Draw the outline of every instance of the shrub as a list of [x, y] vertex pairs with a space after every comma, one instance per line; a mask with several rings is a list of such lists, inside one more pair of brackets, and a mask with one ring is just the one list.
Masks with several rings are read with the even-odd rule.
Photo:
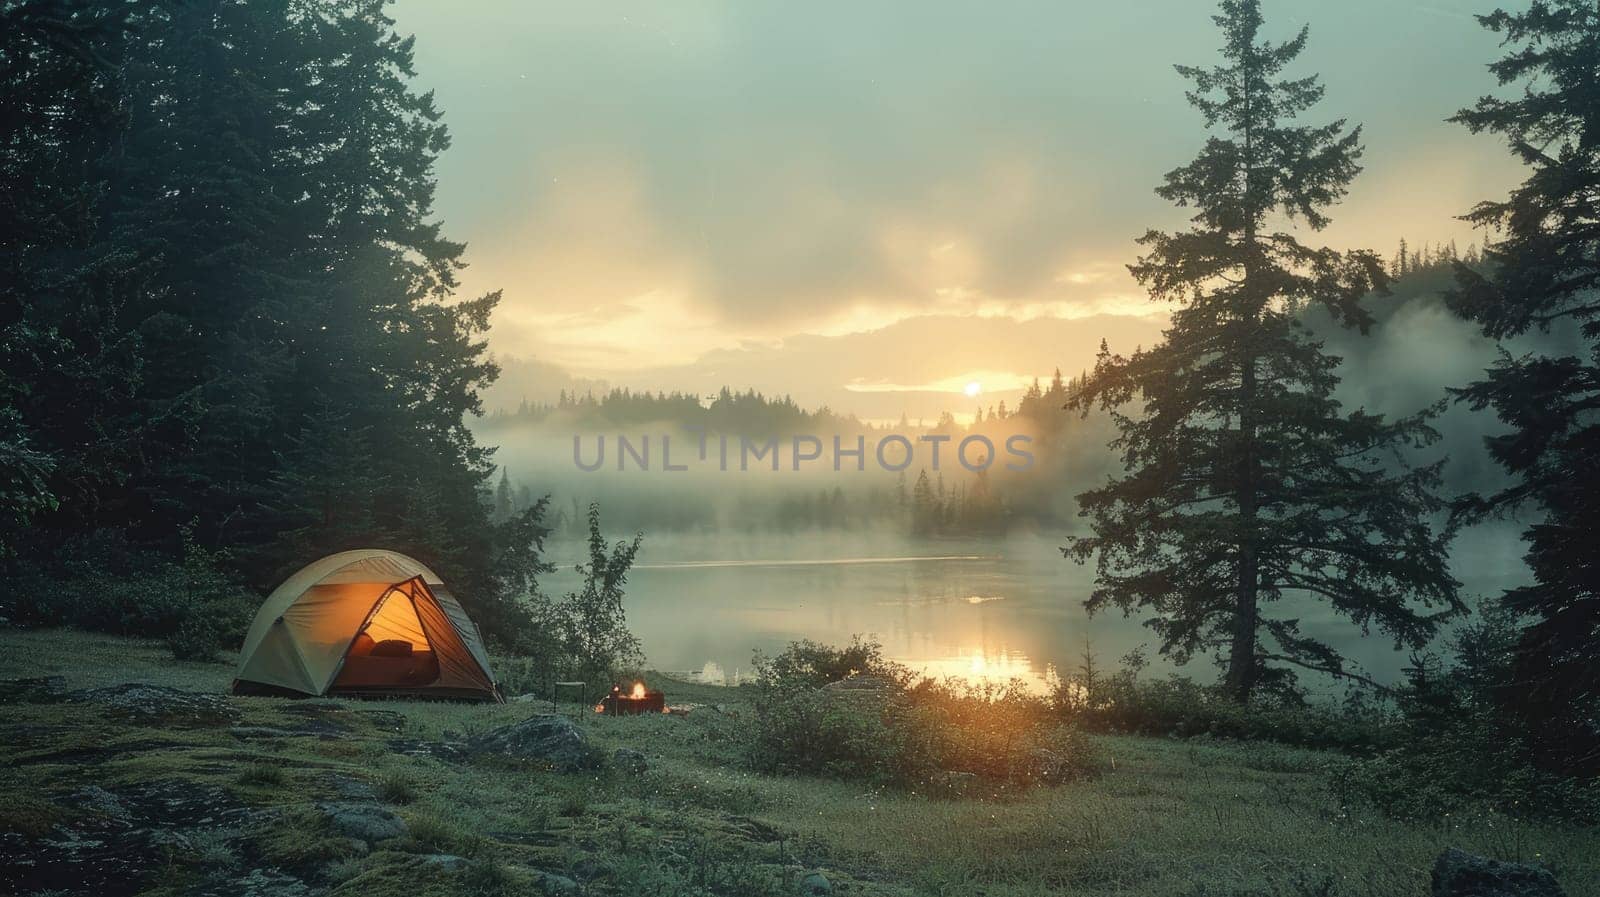
[[1372, 750], [1391, 744], [1397, 727], [1394, 712], [1364, 691], [1352, 691], [1342, 705], [1307, 702], [1290, 693], [1262, 694], [1243, 706], [1220, 689], [1176, 674], [1160, 679], [1142, 677], [1144, 658], [1134, 651], [1114, 674], [1098, 673], [1089, 654], [1077, 672], [1061, 681], [1050, 700], [1057, 716], [1087, 731], [1167, 737], [1207, 737], [1270, 741], [1296, 746], [1345, 750]]
[[941, 770], [971, 774], [984, 780], [1023, 784], [1066, 781], [1089, 775], [1094, 767], [1092, 748], [1078, 728], [1054, 718], [1047, 702], [1032, 694], [1019, 679], [1003, 683], [923, 680], [908, 690], [907, 701], [923, 713], [935, 741], [931, 748]]
[[[520, 659], [516, 664], [500, 663], [504, 691], [549, 697], [550, 682], [560, 679], [576, 679], [595, 685], [638, 671], [644, 661], [638, 638], [628, 629], [624, 604], [626, 580], [642, 543], [642, 536], [609, 544], [602, 533], [598, 505], [591, 503], [588, 513], [587, 561], [574, 568], [583, 577], [580, 587], [555, 600], [537, 590], [536, 576], [554, 569], [540, 560], [536, 552], [509, 566], [515, 573], [502, 575], [503, 587], [515, 590], [526, 621], [502, 646]], [[534, 516], [526, 523], [536, 531], [531, 549], [542, 550], [543, 531]]]
[[391, 772], [382, 777], [377, 784], [376, 791], [380, 799], [387, 803], [394, 804], [408, 804], [415, 800], [416, 794], [410, 780], [405, 776], [399, 773]]
[[839, 778], [858, 778], [885, 782], [900, 778], [916, 778], [932, 769], [928, 758], [919, 756], [906, 728], [897, 729], [876, 709], [842, 701], [819, 690], [793, 690], [780, 693], [774, 692], [758, 702], [748, 748], [751, 764], [760, 771], [817, 774]]
[[848, 647], [836, 648], [808, 640], [792, 642], [784, 651], [769, 659], [759, 653], [755, 656], [754, 664], [757, 680], [777, 688], [816, 688], [857, 675], [872, 675], [903, 684], [910, 676], [903, 667], [883, 659], [881, 643], [855, 635]]
[[235, 780], [238, 784], [246, 786], [253, 786], [274, 787], [283, 785], [286, 780], [286, 774], [281, 766], [270, 763], [257, 761], [252, 763], [239, 773]]
[[1499, 698], [1502, 684], [1510, 680], [1511, 651], [1520, 630], [1514, 619], [1497, 604], [1485, 604], [1449, 643], [1450, 661], [1424, 657], [1415, 664], [1399, 697], [1401, 716], [1393, 743], [1375, 754], [1338, 764], [1331, 785], [1340, 802], [1366, 801], [1388, 816], [1408, 820], [1435, 820], [1453, 814], [1494, 811], [1520, 818], [1586, 825], [1600, 822], [1600, 781], [1571, 777], [1536, 767], [1525, 738], [1526, 730], [1515, 717], [1507, 714]]
[[[905, 669], [883, 660], [879, 644], [858, 638], [842, 649], [799, 641], [771, 660], [758, 656], [755, 713], [746, 733], [746, 751], [751, 766], [766, 772], [803, 773], [913, 787], [944, 787], [960, 773], [992, 783], [1023, 785], [1077, 778], [1092, 769], [1091, 749], [1079, 734], [1050, 715], [1048, 705], [1016, 681], [1002, 685], [943, 682], [913, 678]], [[826, 687], [855, 673], [864, 687]]]
[[86, 536], [69, 546], [61, 570], [24, 576], [19, 586], [16, 610], [21, 621], [32, 625], [60, 625], [124, 635], [163, 639], [178, 660], [210, 660], [241, 641], [257, 602], [223, 570], [224, 555], [201, 548], [185, 532], [182, 560], [174, 563], [155, 553], [132, 547], [119, 532], [103, 531]]

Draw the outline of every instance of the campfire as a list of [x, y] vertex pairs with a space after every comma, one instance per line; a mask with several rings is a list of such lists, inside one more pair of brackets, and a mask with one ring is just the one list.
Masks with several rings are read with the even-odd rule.
[[622, 685], [614, 685], [607, 696], [594, 706], [595, 712], [614, 716], [637, 714], [650, 712], [657, 713], [666, 713], [664, 692], [657, 690], [649, 690], [642, 681], [634, 683], [626, 692]]

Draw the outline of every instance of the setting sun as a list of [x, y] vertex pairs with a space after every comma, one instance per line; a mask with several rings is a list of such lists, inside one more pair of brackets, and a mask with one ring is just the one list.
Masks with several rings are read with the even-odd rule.
[[981, 393], [981, 385], [976, 381], [969, 381], [964, 388], [964, 393], [970, 397], [975, 397]]

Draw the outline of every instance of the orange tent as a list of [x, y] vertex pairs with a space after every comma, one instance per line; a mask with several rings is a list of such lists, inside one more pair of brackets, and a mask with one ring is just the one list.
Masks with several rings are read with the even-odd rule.
[[234, 684], [234, 693], [438, 697], [501, 701], [479, 630], [434, 572], [412, 558], [391, 551], [365, 549], [333, 555], [306, 566], [273, 591], [259, 610], [245, 640]]

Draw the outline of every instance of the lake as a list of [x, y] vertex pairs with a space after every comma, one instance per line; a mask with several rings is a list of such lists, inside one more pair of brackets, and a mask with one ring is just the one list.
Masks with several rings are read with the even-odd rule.
[[[999, 541], [959, 540], [921, 541], [840, 533], [792, 538], [648, 536], [629, 579], [625, 605], [630, 627], [641, 640], [650, 667], [731, 683], [750, 673], [752, 651], [775, 653], [797, 638], [839, 645], [857, 633], [878, 638], [889, 657], [930, 675], [986, 679], [1019, 677], [1041, 691], [1053, 675], [1075, 670], [1089, 648], [1102, 668], [1111, 668], [1130, 651], [1145, 645], [1154, 670], [1170, 669], [1156, 654], [1157, 641], [1139, 617], [1129, 618], [1116, 611], [1089, 616], [1082, 606], [1092, 587], [1092, 570], [1062, 558], [1058, 540], [1030, 536]], [[1398, 678], [1409, 657], [1380, 635], [1366, 637], [1319, 605], [1299, 607], [1302, 631], [1327, 640], [1381, 681]], [[1497, 592], [1520, 576], [1519, 546], [1510, 532], [1465, 539], [1457, 551], [1457, 576], [1469, 586], [1464, 594]], [[577, 583], [571, 567], [579, 546], [564, 542], [551, 548], [563, 569], [544, 580], [545, 592], [559, 595]], [[1184, 672], [1207, 681], [1216, 674], [1209, 658], [1196, 658]]]

